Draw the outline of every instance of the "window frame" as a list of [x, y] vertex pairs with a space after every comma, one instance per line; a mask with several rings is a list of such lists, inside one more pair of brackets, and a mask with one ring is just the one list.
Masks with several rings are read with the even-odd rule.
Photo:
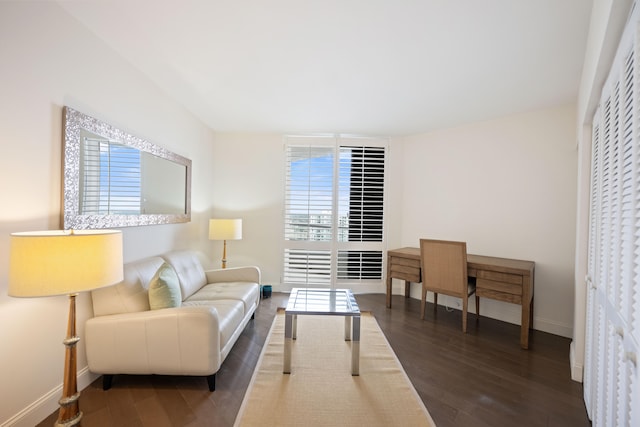
[[[353, 288], [360, 291], [374, 291], [384, 284], [384, 276], [386, 268], [384, 256], [386, 251], [387, 233], [387, 213], [389, 153], [389, 138], [337, 135], [307, 136], [296, 136], [285, 136], [284, 141], [285, 171], [283, 213], [283, 255], [281, 275], [281, 281], [285, 287]], [[366, 241], [340, 242], [338, 234], [341, 218], [338, 214], [340, 200], [339, 185], [340, 151], [341, 147], [374, 147], [382, 150], [383, 157], [382, 166], [383, 171], [382, 176], [381, 226], [380, 241]], [[333, 156], [332, 179], [331, 223], [332, 237], [327, 241], [299, 240], [287, 240], [290, 209], [290, 149], [294, 147], [325, 147], [330, 148]], [[295, 251], [306, 251], [318, 255], [330, 253], [329, 279], [317, 282], [308, 276], [303, 280], [291, 281], [288, 276], [288, 253]], [[373, 251], [379, 255], [380, 277], [371, 278], [363, 277], [355, 279], [338, 278], [338, 258], [346, 251], [357, 251], [363, 253]], [[366, 263], [357, 265], [366, 270]]]

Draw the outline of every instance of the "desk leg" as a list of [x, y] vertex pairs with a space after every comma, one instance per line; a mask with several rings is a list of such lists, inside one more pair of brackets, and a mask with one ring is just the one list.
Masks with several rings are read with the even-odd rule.
[[528, 349], [528, 343], [530, 331], [533, 327], [533, 297], [531, 296], [529, 304], [523, 301], [522, 312], [521, 325], [521, 349]]
[[353, 325], [352, 348], [352, 376], [359, 376], [359, 369], [360, 347], [360, 330], [361, 316], [353, 316]]
[[291, 348], [292, 344], [293, 322], [293, 315], [289, 314], [285, 314], [285, 326], [284, 349], [283, 374], [291, 374]]
[[534, 299], [532, 294], [531, 298], [530, 309], [530, 320], [529, 327], [532, 331], [533, 327], [533, 323], [534, 307]]
[[522, 349], [528, 349], [529, 332], [532, 325], [533, 305], [533, 290], [531, 284], [531, 280], [525, 277], [523, 283], [522, 311], [521, 316], [521, 334], [520, 341]]
[[[387, 308], [391, 308], [392, 285], [392, 279], [391, 277], [387, 277], [386, 284], [386, 304]], [[405, 285], [405, 297], [408, 298], [410, 297], [410, 286], [411, 282], [406, 280], [404, 281]]]
[[521, 334], [520, 341], [522, 349], [528, 349], [529, 322], [530, 316], [530, 304], [524, 302], [522, 307], [521, 326]]

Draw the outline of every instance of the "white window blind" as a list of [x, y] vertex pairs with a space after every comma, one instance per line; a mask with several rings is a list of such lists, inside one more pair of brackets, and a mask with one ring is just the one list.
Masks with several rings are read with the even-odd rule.
[[640, 88], [638, 13], [636, 9], [625, 30], [617, 55], [602, 93], [600, 105], [593, 118], [591, 192], [588, 256], [586, 338], [585, 349], [584, 394], [587, 410], [594, 426], [640, 426], [640, 378], [638, 366], [638, 351], [640, 347]]
[[82, 182], [83, 193], [80, 198], [80, 212], [84, 215], [93, 215], [114, 214], [118, 215], [141, 214], [141, 162], [140, 151], [131, 147], [96, 138], [84, 138], [82, 146], [84, 163], [81, 166], [80, 178]]
[[385, 165], [386, 141], [377, 139], [360, 138], [288, 137], [286, 147], [287, 172], [286, 177], [283, 278], [285, 283], [294, 286], [332, 286], [342, 283], [354, 284], [369, 281], [381, 281], [383, 264]]

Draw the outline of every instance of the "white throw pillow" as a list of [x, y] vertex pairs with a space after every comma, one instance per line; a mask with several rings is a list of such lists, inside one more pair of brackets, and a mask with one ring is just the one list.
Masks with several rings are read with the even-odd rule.
[[175, 307], [180, 307], [182, 300], [181, 291], [178, 278], [176, 273], [172, 266], [167, 263], [163, 263], [151, 280], [148, 289], [149, 303], [152, 310]]

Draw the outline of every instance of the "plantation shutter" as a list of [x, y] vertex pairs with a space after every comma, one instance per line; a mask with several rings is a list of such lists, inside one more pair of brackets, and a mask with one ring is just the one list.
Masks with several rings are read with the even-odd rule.
[[588, 258], [585, 360], [584, 377], [584, 397], [587, 410], [594, 426], [640, 426], [640, 376], [638, 366], [638, 351], [640, 347], [640, 98], [640, 70], [638, 66], [640, 39], [638, 32], [638, 11], [634, 10], [623, 36], [617, 55], [602, 93], [600, 105], [593, 118], [592, 135], [592, 166]]
[[286, 147], [286, 161], [287, 165], [285, 207], [285, 240], [283, 282], [292, 286], [309, 286], [332, 287], [344, 283], [351, 285], [368, 281], [381, 281], [383, 264], [385, 164], [386, 141], [367, 138], [301, 137], [288, 137]]
[[385, 147], [377, 147], [340, 146], [339, 173], [339, 212], [348, 212], [347, 218], [340, 222], [338, 238], [339, 242], [356, 242], [361, 243], [360, 248], [364, 248], [367, 241], [372, 250], [351, 250], [345, 249], [338, 252], [337, 279], [381, 279], [382, 251], [374, 242], [383, 242], [384, 175]]
[[287, 146], [286, 156], [287, 170], [286, 174], [285, 219], [284, 282], [297, 286], [312, 284], [322, 286], [329, 286], [331, 282], [331, 252], [334, 227], [334, 217], [333, 206], [334, 192], [335, 144], [333, 139], [320, 139], [296, 138], [292, 144]]

